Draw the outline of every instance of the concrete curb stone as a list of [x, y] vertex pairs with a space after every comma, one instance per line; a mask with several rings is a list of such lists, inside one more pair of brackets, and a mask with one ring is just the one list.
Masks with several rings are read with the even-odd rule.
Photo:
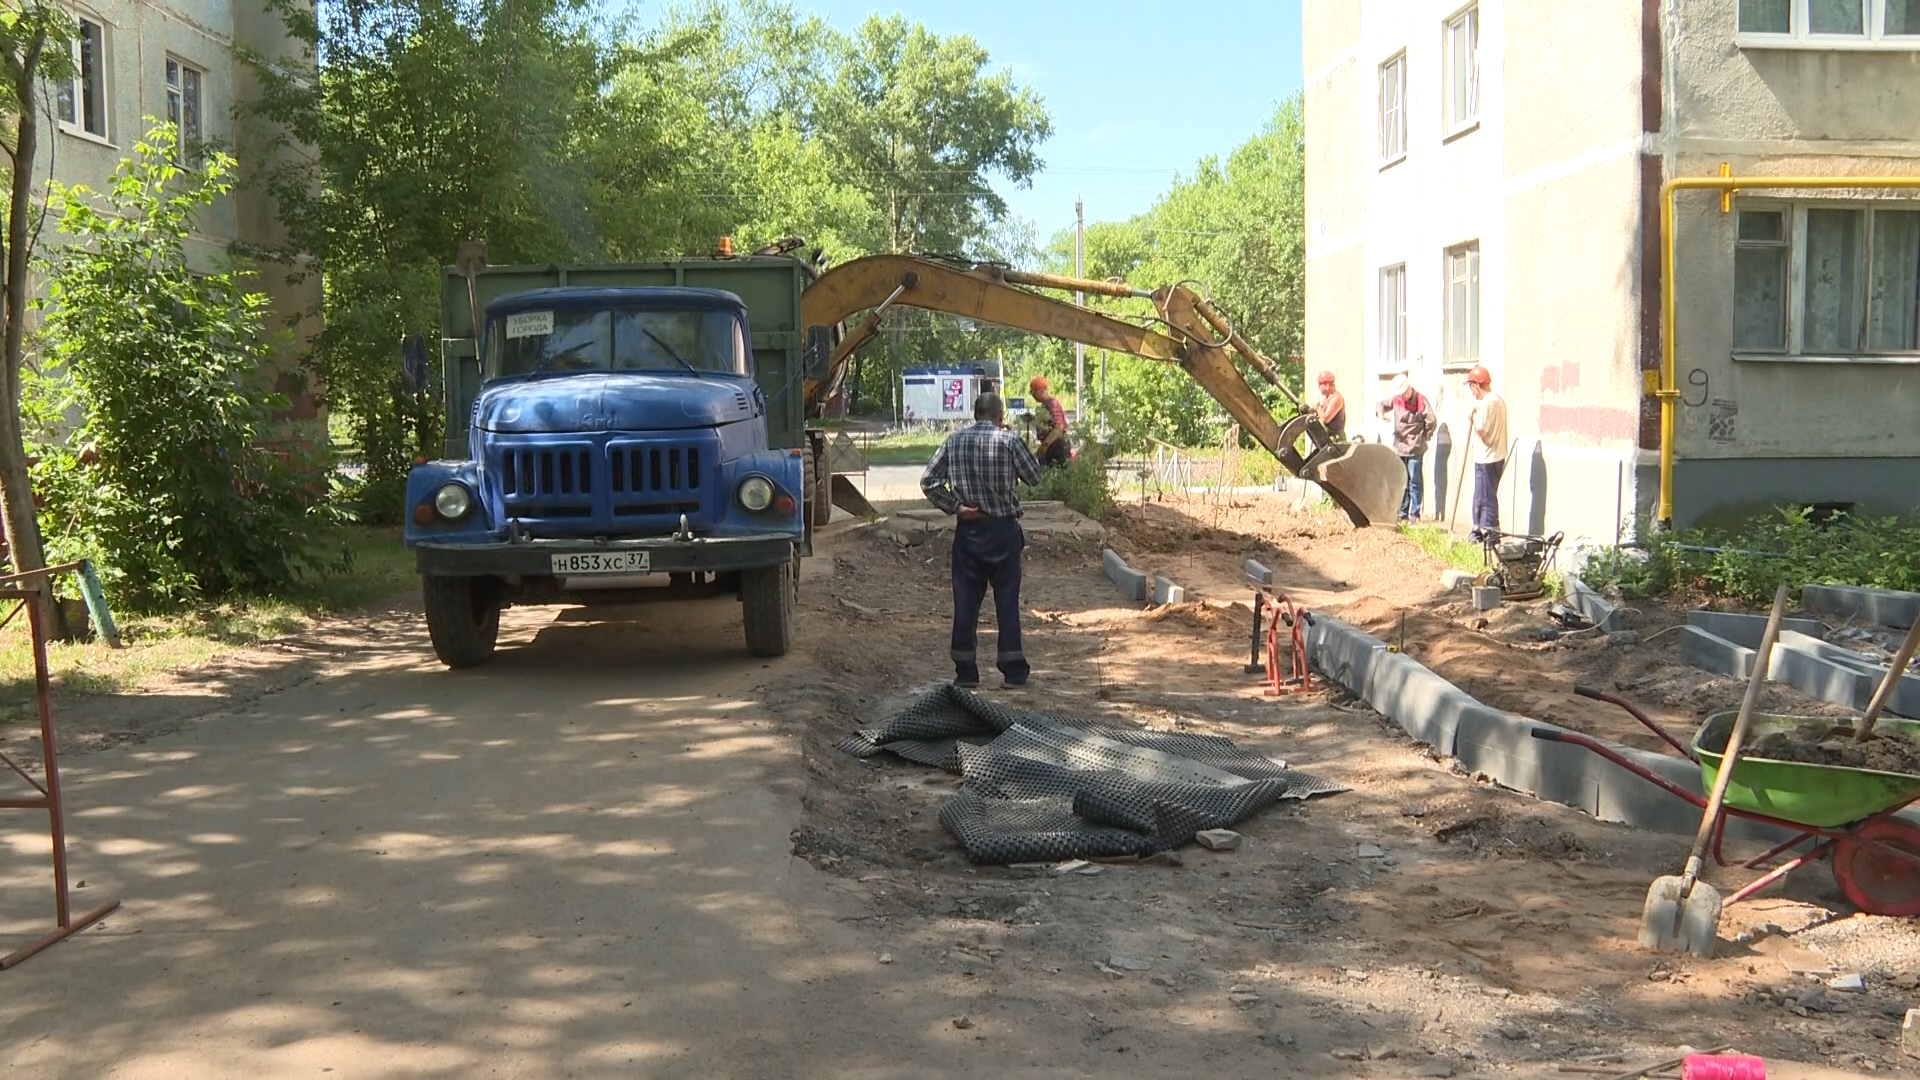
[[1155, 605], [1175, 604], [1184, 602], [1184, 589], [1169, 578], [1162, 575], [1155, 575], [1153, 580], [1152, 601]]
[[1614, 606], [1576, 576], [1569, 574], [1564, 577], [1565, 599], [1570, 606], [1603, 632], [1611, 632], [1625, 628]]
[[[1794, 632], [1782, 632], [1769, 675], [1772, 679], [1785, 682], [1814, 697], [1858, 710], [1866, 708], [1888, 668], [1861, 655], [1818, 639]], [[1920, 677], [1902, 675], [1885, 709], [1890, 713], [1909, 718], [1920, 715]]]
[[1716, 674], [1743, 680], [1750, 678], [1756, 654], [1755, 649], [1732, 642], [1696, 625], [1688, 625], [1681, 628], [1678, 640], [1681, 657], [1695, 667]]
[[[1687, 614], [1687, 625], [1699, 628], [1721, 639], [1749, 649], [1758, 649], [1768, 617], [1743, 613], [1694, 610]], [[1817, 639], [1823, 639], [1828, 627], [1818, 620], [1799, 618], [1784, 618], [1781, 624], [1782, 632], [1791, 631]]]
[[[1385, 643], [1332, 616], [1318, 615], [1308, 633], [1309, 656], [1315, 669], [1367, 702], [1418, 741], [1509, 788], [1579, 809], [1597, 818], [1666, 833], [1688, 834], [1698, 827], [1700, 809], [1582, 747], [1531, 737], [1531, 729], [1565, 730], [1486, 706], [1415, 660], [1388, 650]], [[1687, 791], [1704, 795], [1700, 766], [1677, 756], [1614, 746], [1622, 756]], [[1731, 818], [1728, 835], [1755, 840], [1783, 840], [1784, 832]], [[1909, 811], [1902, 815], [1920, 825], [1920, 813]]]
[[1809, 584], [1802, 588], [1802, 604], [1807, 610], [1866, 620], [1878, 625], [1901, 629], [1909, 629], [1920, 616], [1920, 593], [1907, 592], [1833, 584], [1817, 585]]
[[1109, 548], [1103, 550], [1103, 566], [1106, 574], [1122, 591], [1129, 599], [1143, 603], [1148, 598], [1148, 582], [1147, 575], [1129, 566], [1117, 552]]

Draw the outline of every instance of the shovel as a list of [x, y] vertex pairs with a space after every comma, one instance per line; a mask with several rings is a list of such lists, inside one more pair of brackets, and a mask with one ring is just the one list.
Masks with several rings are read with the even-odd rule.
[[1916, 620], [1891, 661], [1888, 671], [1876, 691], [1866, 711], [1856, 726], [1854, 738], [1856, 742], [1864, 742], [1870, 737], [1876, 721], [1905, 673], [1909, 662], [1920, 645], [1920, 620]]
[[1653, 881], [1646, 898], [1639, 941], [1643, 947], [1662, 952], [1685, 952], [1703, 958], [1711, 958], [1717, 941], [1717, 925], [1724, 901], [1717, 889], [1699, 880], [1705, 850], [1719, 820], [1725, 796], [1768, 670], [1788, 597], [1787, 586], [1779, 585], [1769, 619], [1754, 660], [1754, 667], [1682, 876], [1663, 876]]

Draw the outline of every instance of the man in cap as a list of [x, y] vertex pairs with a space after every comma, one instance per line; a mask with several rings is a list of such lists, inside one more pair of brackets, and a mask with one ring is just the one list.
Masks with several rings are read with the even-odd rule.
[[1051, 467], [1066, 466], [1071, 460], [1071, 450], [1063, 405], [1057, 397], [1051, 394], [1048, 380], [1043, 376], [1036, 376], [1029, 383], [1030, 394], [1045, 410], [1045, 424], [1038, 432], [1040, 443], [1036, 454], [1041, 464]]
[[1019, 520], [1022, 512], [1017, 483], [1038, 484], [1041, 468], [1022, 438], [1003, 427], [1004, 403], [998, 395], [982, 394], [974, 402], [975, 423], [952, 433], [930, 459], [920, 483], [924, 494], [938, 508], [957, 517], [951, 555], [951, 572], [954, 600], [951, 648], [956, 686], [977, 687], [980, 678], [976, 655], [979, 614], [989, 585], [993, 590], [997, 625], [997, 664], [1008, 686], [1025, 686], [1031, 672], [1021, 642], [1019, 593], [1024, 536]]
[[1467, 385], [1475, 400], [1469, 423], [1471, 455], [1475, 472], [1472, 538], [1477, 541], [1497, 539], [1499, 528], [1498, 486], [1502, 478], [1509, 450], [1506, 405], [1503, 398], [1491, 389], [1490, 373], [1484, 366], [1476, 365], [1468, 372]]
[[1437, 421], [1429, 401], [1411, 386], [1409, 379], [1403, 374], [1394, 377], [1389, 398], [1378, 405], [1377, 412], [1382, 419], [1391, 419], [1393, 429], [1393, 449], [1406, 465], [1408, 484], [1399, 513], [1400, 523], [1418, 522], [1421, 517], [1423, 500], [1423, 456], [1437, 427]]
[[1337, 438], [1345, 438], [1346, 412], [1344, 398], [1337, 389], [1334, 374], [1330, 371], [1322, 371], [1317, 378], [1320, 395], [1315, 407], [1318, 418], [1330, 434]]

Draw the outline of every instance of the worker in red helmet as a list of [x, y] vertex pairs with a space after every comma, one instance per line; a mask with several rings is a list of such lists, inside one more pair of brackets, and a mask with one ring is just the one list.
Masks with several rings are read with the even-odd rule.
[[1036, 437], [1040, 440], [1035, 455], [1043, 466], [1062, 467], [1070, 463], [1072, 456], [1063, 404], [1050, 391], [1049, 381], [1043, 376], [1035, 376], [1029, 383], [1029, 393], [1044, 409], [1044, 422], [1036, 425]]
[[1497, 540], [1500, 533], [1498, 491], [1509, 453], [1506, 403], [1502, 397], [1491, 389], [1491, 375], [1484, 366], [1476, 365], [1468, 373], [1467, 384], [1475, 402], [1470, 418], [1470, 457], [1474, 465], [1475, 481], [1471, 538], [1480, 542]]
[[1346, 408], [1343, 395], [1337, 390], [1335, 376], [1331, 371], [1322, 371], [1318, 377], [1319, 398], [1315, 406], [1316, 414], [1329, 433], [1337, 438], [1344, 438], [1346, 422]]

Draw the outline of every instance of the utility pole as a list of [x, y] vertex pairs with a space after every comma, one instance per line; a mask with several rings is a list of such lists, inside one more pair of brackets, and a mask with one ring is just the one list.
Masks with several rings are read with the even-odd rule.
[[[1076, 414], [1084, 423], [1086, 406], [1085, 385], [1085, 343], [1075, 342], [1075, 372]], [[1084, 278], [1084, 217], [1082, 200], [1076, 197], [1075, 278]], [[1076, 289], [1075, 298], [1076, 306], [1085, 307], [1085, 293]]]

